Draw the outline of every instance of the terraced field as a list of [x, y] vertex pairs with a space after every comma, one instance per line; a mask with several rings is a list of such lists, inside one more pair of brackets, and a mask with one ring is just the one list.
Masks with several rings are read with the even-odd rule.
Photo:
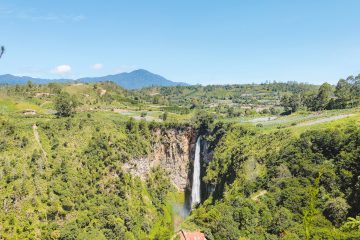
[[300, 127], [304, 127], [318, 124], [325, 123], [352, 117], [359, 115], [359, 109], [348, 109], [344, 110], [336, 110], [317, 112], [316, 113], [306, 112], [298, 113], [286, 116], [282, 116], [276, 117], [271, 116], [258, 118], [254, 118], [240, 119], [240, 123], [248, 123], [266, 128], [276, 128], [293, 127], [295, 126]]

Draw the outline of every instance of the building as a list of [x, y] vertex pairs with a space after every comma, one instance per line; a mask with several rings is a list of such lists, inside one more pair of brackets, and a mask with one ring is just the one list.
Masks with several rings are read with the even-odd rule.
[[189, 232], [182, 230], [180, 230], [177, 235], [178, 236], [179, 236], [181, 240], [206, 240], [205, 235], [199, 231], [193, 232]]

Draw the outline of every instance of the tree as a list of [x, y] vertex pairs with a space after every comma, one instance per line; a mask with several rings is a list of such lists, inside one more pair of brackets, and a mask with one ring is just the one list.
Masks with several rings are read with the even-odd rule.
[[347, 81], [343, 79], [340, 79], [337, 84], [336, 86], [335, 95], [339, 104], [338, 104], [340, 108], [346, 108], [346, 107], [351, 99], [351, 84]]
[[325, 110], [331, 98], [332, 92], [332, 87], [329, 83], [325, 83], [321, 85], [318, 91], [318, 93], [315, 100], [316, 100], [316, 105], [315, 103], [316, 108], [315, 110]]
[[199, 130], [199, 135], [203, 135], [207, 133], [208, 133], [210, 125], [214, 122], [214, 115], [207, 112], [205, 110], [201, 110], [196, 113], [197, 114], [193, 117], [192, 121], [197, 129]]
[[283, 106], [286, 112], [290, 111], [292, 113], [297, 111], [301, 105], [301, 99], [299, 95], [298, 94], [295, 94], [291, 95], [286, 95], [281, 98], [280, 102], [281, 106]]
[[346, 218], [348, 211], [350, 207], [346, 201], [346, 200], [340, 197], [336, 197], [336, 198], [330, 200], [326, 202], [325, 207], [324, 213], [327, 218], [336, 226], [340, 226], [340, 225]]
[[77, 102], [75, 98], [70, 96], [69, 94], [65, 92], [62, 92], [56, 97], [55, 102], [55, 108], [57, 111], [58, 116], [65, 117], [69, 116], [73, 114], [77, 105]]
[[157, 95], [153, 97], [153, 102], [152, 100], [153, 104], [159, 104], [160, 100], [160, 96], [158, 95]]
[[287, 208], [281, 207], [274, 213], [270, 226], [270, 231], [275, 234], [278, 235], [279, 235], [285, 231], [286, 229], [290, 227], [293, 222], [292, 221], [292, 213]]
[[161, 117], [162, 120], [165, 121], [166, 121], [168, 117], [168, 113], [166, 112], [164, 112]]
[[351, 91], [350, 89], [351, 95], [351, 99], [352, 107], [356, 106], [354, 105], [359, 103], [358, 102], [358, 101], [360, 97], [360, 73], [359, 75], [354, 78], [353, 78], [351, 86]]

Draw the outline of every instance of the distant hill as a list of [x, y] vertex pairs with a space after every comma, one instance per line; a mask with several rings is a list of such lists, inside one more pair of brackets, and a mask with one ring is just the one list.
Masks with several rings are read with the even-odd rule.
[[145, 87], [158, 86], [183, 86], [188, 84], [180, 82], [174, 82], [167, 79], [161, 76], [142, 69], [138, 69], [129, 73], [123, 73], [101, 77], [87, 78], [81, 78], [77, 80], [83, 82], [91, 82], [110, 81], [114, 82], [123, 87], [127, 89], [137, 89]]
[[78, 81], [76, 82], [90, 83], [94, 82], [111, 81], [127, 89], [138, 89], [146, 87], [157, 86], [184, 86], [189, 84], [178, 82], [174, 82], [167, 79], [161, 76], [142, 69], [141, 69], [126, 73], [122, 73], [113, 75], [109, 75], [101, 77], [87, 77], [73, 80], [69, 79], [47, 79], [35, 78], [24, 76], [21, 77], [8, 74], [4, 75], [0, 75], [0, 84], [24, 84], [31, 80], [34, 83], [40, 84], [44, 84], [52, 82], [59, 82], [64, 83]]
[[73, 80], [69, 79], [50, 79], [34, 78], [26, 76], [15, 76], [10, 74], [6, 74], [4, 75], [0, 75], [0, 84], [25, 84], [29, 81], [39, 84], [44, 84], [52, 82], [73, 82]]

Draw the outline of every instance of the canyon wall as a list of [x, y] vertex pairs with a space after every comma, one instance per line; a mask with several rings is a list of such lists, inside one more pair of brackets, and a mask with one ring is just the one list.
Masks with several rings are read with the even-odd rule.
[[171, 181], [178, 190], [183, 191], [189, 190], [191, 184], [189, 181], [192, 175], [192, 170], [191, 168], [194, 156], [196, 137], [196, 131], [190, 127], [182, 129], [170, 128], [166, 129], [162, 128], [156, 128], [151, 131], [152, 140], [151, 143], [151, 150], [149, 154], [140, 158], [131, 159], [122, 167], [128, 172], [145, 180], [147, 175], [153, 167], [161, 166], [166, 171]]

